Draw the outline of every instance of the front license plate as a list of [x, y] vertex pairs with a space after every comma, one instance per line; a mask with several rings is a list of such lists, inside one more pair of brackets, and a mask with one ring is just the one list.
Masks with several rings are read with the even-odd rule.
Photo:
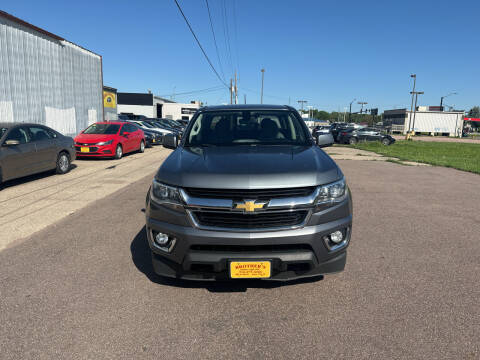
[[271, 261], [231, 261], [230, 264], [230, 274], [231, 278], [269, 278], [271, 275]]
[[81, 147], [81, 152], [89, 152], [90, 151], [89, 147]]
[[154, 139], [152, 139], [152, 142], [155, 143], [157, 141]]

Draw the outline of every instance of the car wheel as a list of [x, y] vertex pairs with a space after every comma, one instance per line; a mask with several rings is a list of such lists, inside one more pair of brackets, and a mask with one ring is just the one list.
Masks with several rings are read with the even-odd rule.
[[349, 144], [353, 145], [357, 144], [358, 140], [354, 137], [352, 137], [348, 140]]
[[68, 154], [64, 152], [61, 152], [58, 156], [56, 166], [56, 173], [59, 174], [64, 174], [70, 171], [70, 158]]
[[142, 153], [145, 151], [145, 142], [142, 140], [140, 144], [139, 152]]
[[390, 145], [390, 140], [388, 138], [384, 138], [383, 140], [382, 138], [382, 144], [387, 146]]
[[119, 144], [118, 144], [115, 151], [114, 159], [118, 159], [117, 160], [122, 158], [123, 154], [123, 150], [121, 145]]

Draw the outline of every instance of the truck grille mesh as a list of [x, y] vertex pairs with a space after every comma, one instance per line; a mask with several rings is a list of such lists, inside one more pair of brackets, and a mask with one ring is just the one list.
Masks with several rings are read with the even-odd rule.
[[186, 193], [192, 197], [207, 198], [217, 198], [237, 200], [251, 199], [260, 200], [268, 200], [276, 198], [299, 197], [310, 196], [316, 188], [313, 186], [311, 187], [284, 188], [276, 189], [219, 189], [197, 188], [185, 188]]
[[303, 223], [308, 213], [308, 210], [296, 210], [298, 211], [275, 212], [264, 212], [253, 214], [248, 214], [232, 212], [212, 212], [194, 211], [193, 214], [196, 220], [200, 225], [204, 226], [226, 228], [251, 229], [274, 228], [293, 226], [295, 226]]

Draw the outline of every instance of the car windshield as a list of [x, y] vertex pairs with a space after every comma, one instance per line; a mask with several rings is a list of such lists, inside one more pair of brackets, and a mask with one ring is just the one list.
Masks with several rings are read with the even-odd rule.
[[305, 146], [310, 145], [310, 139], [305, 130], [305, 126], [301, 124], [301, 120], [291, 111], [279, 110], [253, 110], [239, 111], [229, 110], [227, 111], [208, 111], [200, 113], [194, 120], [189, 132], [186, 136], [186, 146], [205, 146], [212, 145], [221, 146], [244, 145], [266, 144], [271, 145], [301, 145]]
[[85, 129], [83, 133], [86, 134], [116, 134], [121, 126], [117, 124], [108, 124], [96, 123], [98, 124], [93, 124], [86, 129]]
[[145, 127], [150, 128], [154, 128], [154, 126], [149, 123], [145, 121], [141, 121], [140, 124]]

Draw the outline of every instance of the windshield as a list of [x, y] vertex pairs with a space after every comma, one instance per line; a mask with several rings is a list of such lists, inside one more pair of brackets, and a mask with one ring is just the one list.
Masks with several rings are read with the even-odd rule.
[[213, 145], [222, 146], [259, 144], [278, 145], [284, 144], [289, 145], [310, 145], [309, 137], [301, 123], [301, 120], [296, 117], [294, 113], [290, 111], [274, 110], [260, 110], [234, 111], [203, 112], [198, 115], [189, 129], [189, 132], [186, 137], [186, 146], [198, 146]]
[[120, 127], [120, 125], [114, 124], [93, 124], [86, 129], [85, 129], [83, 133], [86, 134], [108, 134], [112, 135], [113, 134], [117, 134]]
[[150, 124], [150, 123], [143, 121], [141, 121], [140, 124], [145, 127], [149, 128], [153, 128], [155, 127]]

